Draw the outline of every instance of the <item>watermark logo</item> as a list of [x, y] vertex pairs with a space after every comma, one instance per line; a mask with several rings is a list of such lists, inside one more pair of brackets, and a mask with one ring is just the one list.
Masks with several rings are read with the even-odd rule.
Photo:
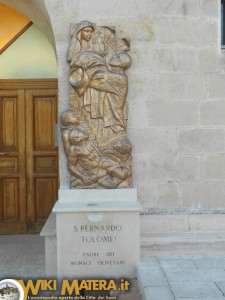
[[0, 300], [23, 300], [24, 298], [24, 292], [23, 288], [18, 281], [11, 279], [5, 279], [1, 281], [0, 282]]
[[116, 280], [111, 279], [105, 280], [104, 279], [66, 280], [59, 281], [56, 279], [40, 279], [32, 280], [34, 279], [21, 280], [7, 279], [0, 281], [0, 300], [80, 300], [89, 299], [96, 300], [117, 300], [117, 296], [121, 293], [125, 292], [129, 290], [129, 281], [124, 279]]

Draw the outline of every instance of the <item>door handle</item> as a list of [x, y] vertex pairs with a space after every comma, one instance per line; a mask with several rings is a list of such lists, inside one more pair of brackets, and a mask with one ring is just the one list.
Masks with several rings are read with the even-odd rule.
[[0, 152], [0, 155], [6, 155], [8, 153], [6, 152]]

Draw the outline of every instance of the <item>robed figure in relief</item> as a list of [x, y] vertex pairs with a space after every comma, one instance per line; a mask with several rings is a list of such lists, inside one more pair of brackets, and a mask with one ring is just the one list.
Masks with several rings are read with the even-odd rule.
[[[127, 52], [129, 49], [129, 40], [125, 39], [115, 39], [115, 28], [103, 27], [97, 27], [92, 23], [88, 21], [83, 21], [78, 24], [72, 26], [72, 37], [68, 54], [68, 61], [70, 64], [70, 74], [69, 81], [71, 86], [70, 91], [70, 109], [64, 112], [61, 117], [62, 134], [63, 138], [65, 152], [68, 158], [68, 168], [71, 174], [71, 188], [126, 188], [132, 186], [132, 177], [131, 154], [132, 147], [126, 135], [127, 109], [127, 104], [126, 100], [128, 89], [128, 78], [125, 72], [131, 65], [131, 57]], [[67, 118], [71, 118], [70, 122], [64, 122]]]

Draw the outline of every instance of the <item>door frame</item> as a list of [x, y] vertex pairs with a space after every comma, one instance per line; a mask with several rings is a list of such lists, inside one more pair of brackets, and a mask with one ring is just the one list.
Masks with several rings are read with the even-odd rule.
[[0, 88], [3, 89], [11, 90], [22, 89], [38, 89], [42, 88], [47, 89], [57, 89], [58, 87], [58, 79], [56, 78], [44, 78], [42, 79], [0, 79]]

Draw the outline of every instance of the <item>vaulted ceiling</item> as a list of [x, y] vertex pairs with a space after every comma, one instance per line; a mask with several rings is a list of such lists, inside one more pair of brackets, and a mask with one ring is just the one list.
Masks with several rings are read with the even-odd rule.
[[45, 6], [44, 0], [19, 0], [21, 1], [15, 0], [0, 0], [0, 3], [8, 5], [16, 9], [21, 12], [29, 18], [42, 32], [47, 38], [54, 48], [55, 48], [55, 42], [51, 24], [47, 10]]

